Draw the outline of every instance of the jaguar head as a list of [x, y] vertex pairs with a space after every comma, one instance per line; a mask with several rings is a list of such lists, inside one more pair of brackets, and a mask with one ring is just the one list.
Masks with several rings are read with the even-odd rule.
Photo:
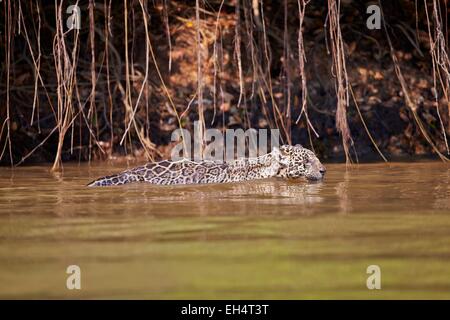
[[291, 179], [296, 179], [304, 176], [307, 180], [323, 180], [326, 171], [327, 170], [313, 152], [308, 149], [304, 148], [300, 145], [291, 146], [289, 145], [282, 145], [279, 149], [281, 155], [280, 158], [280, 168], [277, 175], [279, 177]]

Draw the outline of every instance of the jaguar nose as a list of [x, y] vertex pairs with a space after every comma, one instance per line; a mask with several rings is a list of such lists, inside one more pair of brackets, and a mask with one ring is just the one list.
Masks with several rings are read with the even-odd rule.
[[320, 172], [322, 176], [324, 176], [326, 172], [326, 169], [324, 168], [322, 168], [318, 171]]

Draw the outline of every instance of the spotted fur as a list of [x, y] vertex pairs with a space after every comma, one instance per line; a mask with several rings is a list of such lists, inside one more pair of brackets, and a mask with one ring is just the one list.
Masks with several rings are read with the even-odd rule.
[[124, 171], [118, 174], [102, 177], [92, 182], [87, 186], [105, 186], [120, 185], [135, 182], [144, 182], [159, 185], [179, 185], [235, 182], [277, 177], [295, 179], [303, 176], [310, 180], [317, 180], [322, 179], [325, 173], [325, 169], [313, 152], [299, 145], [294, 146], [284, 145], [279, 148], [275, 148], [268, 154], [255, 158], [242, 158], [229, 163], [222, 163], [208, 160], [197, 162], [188, 160], [151, 162], [143, 166]]

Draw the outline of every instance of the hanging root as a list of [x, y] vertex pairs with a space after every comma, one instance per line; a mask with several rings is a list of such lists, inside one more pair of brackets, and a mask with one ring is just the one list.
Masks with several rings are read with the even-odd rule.
[[339, 21], [340, 15], [340, 3], [336, 0], [328, 0], [328, 10], [329, 32], [331, 45], [331, 49], [333, 61], [333, 69], [335, 78], [335, 86], [337, 102], [336, 113], [336, 126], [342, 138], [342, 142], [346, 158], [346, 163], [351, 162], [349, 151], [349, 143], [352, 143], [350, 132], [347, 120], [347, 108], [349, 104], [348, 75], [347, 75], [343, 40]]

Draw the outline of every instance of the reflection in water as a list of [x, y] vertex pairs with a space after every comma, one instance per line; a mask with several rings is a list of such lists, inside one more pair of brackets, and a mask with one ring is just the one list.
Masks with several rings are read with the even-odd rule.
[[423, 210], [450, 210], [450, 172], [446, 165], [438, 163], [420, 163], [412, 165], [400, 164], [361, 165], [348, 168], [332, 164], [324, 182], [308, 183], [304, 181], [289, 181], [276, 179], [253, 181], [244, 183], [188, 186], [156, 186], [140, 184], [106, 188], [85, 188], [86, 182], [94, 176], [110, 171], [117, 171], [117, 168], [107, 168], [66, 165], [62, 176], [54, 176], [44, 167], [24, 167], [13, 170], [5, 168], [0, 171], [0, 214], [17, 214], [30, 213], [54, 216], [153, 215], [244, 215], [275, 214], [290, 215], [303, 214], [384, 212], [395, 211], [399, 212]]
[[308, 183], [304, 181], [290, 181], [275, 179], [254, 181], [234, 184], [185, 186], [156, 186], [140, 184], [106, 188], [85, 188], [86, 182], [94, 176], [110, 171], [117, 171], [119, 168], [108, 168], [66, 165], [62, 176], [53, 175], [44, 167], [24, 167], [13, 170], [5, 168], [0, 171], [0, 215], [9, 214], [38, 214], [63, 217], [86, 216], [130, 216], [141, 215], [146, 216], [213, 215], [309, 215], [342, 213], [399, 212], [428, 211], [432, 210], [443, 211], [450, 209], [450, 172], [446, 165], [438, 163], [418, 163], [413, 165], [399, 164], [361, 165], [348, 168], [332, 164], [324, 182]]
[[382, 272], [387, 272], [380, 297], [450, 297], [450, 232], [450, 171], [448, 165], [437, 163], [357, 165], [347, 169], [344, 165], [327, 165], [327, 176], [323, 182], [313, 183], [272, 179], [233, 184], [186, 186], [156, 186], [140, 184], [106, 188], [85, 188], [86, 183], [98, 176], [124, 169], [111, 167], [66, 165], [61, 176], [52, 175], [46, 167], [0, 168], [0, 298], [31, 297], [74, 297], [72, 293], [64, 289], [66, 266], [78, 263], [90, 281], [79, 295], [83, 297], [192, 298], [371, 298], [365, 286], [366, 267], [371, 264], [381, 265]]
[[351, 205], [349, 193], [349, 176], [348, 167], [346, 167], [345, 173], [344, 173], [342, 182], [337, 183], [336, 188], [336, 195], [338, 196], [339, 202], [340, 213], [345, 214], [346, 214], [351, 211]]
[[[309, 183], [302, 181], [288, 181], [273, 179], [231, 184], [215, 185], [171, 186], [155, 186], [144, 184], [127, 185], [122, 187], [100, 188], [86, 188], [82, 177], [68, 177], [69, 169], [65, 168], [65, 178], [59, 181], [44, 171], [25, 177], [21, 176], [8, 186], [1, 188], [5, 191], [0, 196], [0, 203], [7, 201], [11, 204], [9, 213], [28, 213], [32, 211], [47, 215], [64, 216], [128, 215], [163, 215], [168, 214], [187, 215], [245, 214], [278, 213], [283, 206], [283, 214], [313, 213], [308, 209], [315, 204], [322, 202], [321, 191], [323, 187], [323, 182]], [[2, 186], [8, 185], [6, 177], [2, 177]], [[23, 180], [23, 186], [17, 186], [17, 181]], [[83, 174], [79, 171], [72, 174]], [[0, 214], [7, 213], [1, 210]]]

